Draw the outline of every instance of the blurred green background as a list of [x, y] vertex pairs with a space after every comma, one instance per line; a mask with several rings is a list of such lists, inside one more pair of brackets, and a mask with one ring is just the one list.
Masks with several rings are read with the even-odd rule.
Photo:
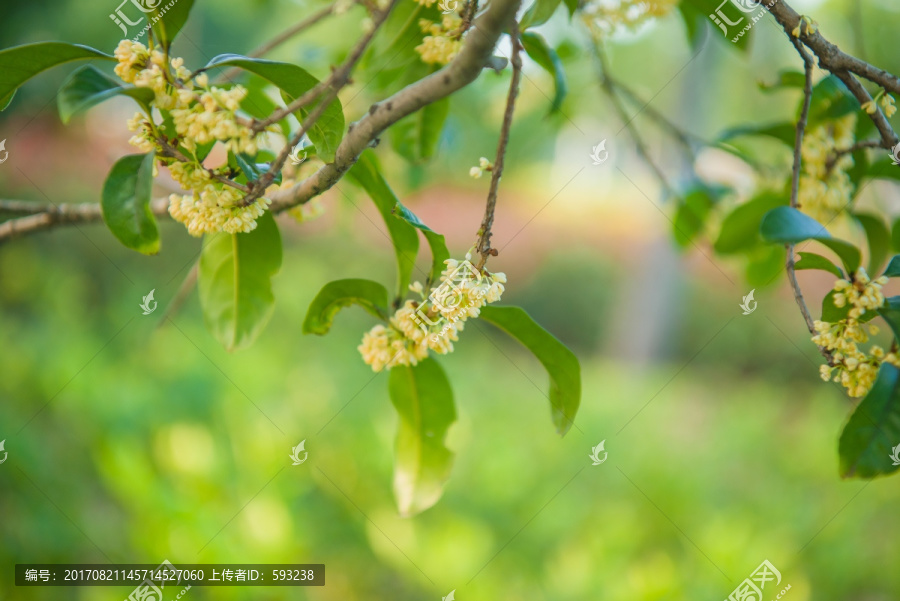
[[[358, 308], [342, 312], [328, 337], [304, 337], [300, 328], [308, 303], [328, 280], [357, 277], [394, 282], [392, 251], [370, 201], [347, 182], [323, 196], [324, 217], [301, 225], [281, 216], [285, 264], [273, 283], [278, 306], [255, 346], [230, 355], [205, 331], [195, 291], [168, 322], [165, 315], [201, 246], [173, 222], [162, 223], [163, 251], [148, 258], [122, 248], [101, 224], [62, 228], [0, 245], [0, 433], [10, 457], [0, 467], [0, 600], [124, 599], [131, 588], [15, 588], [12, 565], [27, 562], [109, 563], [325, 563], [325, 588], [192, 588], [183, 599], [437, 600], [455, 589], [456, 599], [650, 601], [724, 598], [766, 558], [780, 570], [791, 601], [889, 601], [900, 597], [898, 480], [840, 481], [837, 472], [837, 436], [852, 405], [836, 387], [818, 380], [816, 355], [777, 264], [748, 282], [741, 262], [713, 257], [705, 241], [682, 252], [671, 239], [671, 211], [596, 82], [582, 28], [560, 13], [541, 31], [562, 50], [572, 92], [559, 115], [546, 117], [553, 82], [529, 61], [500, 198], [491, 267], [510, 276], [502, 304], [519, 304], [579, 354], [585, 387], [575, 429], [560, 440], [549, 419], [546, 376], [535, 359], [487, 324], [471, 322], [453, 354], [439, 359], [453, 382], [459, 417], [448, 438], [457, 458], [443, 500], [412, 520], [398, 517], [390, 490], [395, 416], [386, 393], [387, 374], [372, 374], [355, 348], [373, 320]], [[793, 48], [768, 19], [757, 24], [748, 53], [740, 53], [713, 31], [696, 50], [687, 45], [682, 22], [675, 15], [608, 41], [615, 74], [683, 128], [708, 139], [727, 127], [790, 118], [796, 95], [761, 95], [756, 84], [797, 63]], [[96, 202], [106, 170], [129, 149], [124, 123], [134, 110], [124, 102], [104, 104], [64, 129], [55, 111], [54, 92], [71, 68], [59, 68], [25, 86], [0, 121], [10, 159], [0, 167], [0, 197], [59, 202]], [[508, 76], [488, 73], [455, 97], [437, 156], [430, 163], [409, 167], [393, 153], [387, 138], [377, 151], [399, 196], [461, 256], [475, 239], [488, 182], [464, 175], [480, 156], [493, 156]], [[193, 67], [219, 53], [247, 51], [323, 4], [308, 2], [199, 2], [176, 50]], [[0, 47], [48, 39], [84, 42], [111, 52], [118, 39], [106, 0], [61, 0], [0, 6]], [[792, 2], [800, 13], [813, 14], [829, 37], [893, 73], [900, 69], [894, 36], [900, 17], [895, 3]], [[343, 59], [364, 15], [358, 7], [312, 29], [271, 56], [300, 63], [320, 78]], [[342, 97], [349, 122], [398, 85], [377, 79], [385, 57], [372, 56]], [[672, 140], [639, 116], [635, 121], [673, 182], [688, 178]], [[696, 166], [722, 180], [740, 182], [744, 172], [719, 155], [701, 155]], [[897, 209], [897, 189], [877, 182], [862, 199], [884, 210]], [[586, 155], [606, 138], [612, 160], [594, 167]], [[829, 277], [802, 274], [812, 297], [828, 288]], [[737, 304], [755, 286], [759, 309], [745, 317]], [[145, 317], [137, 305], [153, 288], [160, 309]], [[293, 467], [287, 455], [304, 439], [309, 461]], [[588, 453], [604, 440], [609, 461], [591, 467]], [[777, 168], [789, 158], [761, 153]]]

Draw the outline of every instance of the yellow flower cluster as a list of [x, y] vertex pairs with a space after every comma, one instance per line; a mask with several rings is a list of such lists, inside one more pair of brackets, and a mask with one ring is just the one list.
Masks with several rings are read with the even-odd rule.
[[485, 157], [481, 157], [479, 162], [479, 166], [474, 166], [470, 169], [469, 174], [471, 178], [477, 179], [481, 177], [484, 171], [493, 171], [493, 164]]
[[[198, 146], [218, 141], [235, 153], [257, 154], [257, 136], [236, 113], [248, 91], [241, 86], [225, 89], [210, 85], [206, 73], [194, 76], [184, 67], [183, 58], [172, 58], [167, 68], [165, 55], [160, 51], [129, 40], [122, 40], [116, 48], [115, 56], [118, 62], [115, 72], [124, 82], [154, 91], [154, 107], [170, 111], [179, 145], [191, 153], [195, 152]], [[256, 228], [256, 220], [269, 205], [269, 200], [261, 198], [246, 206], [241, 206], [243, 193], [214, 177], [215, 172], [192, 159], [185, 162], [163, 151], [156, 125], [144, 113], [137, 113], [127, 124], [135, 134], [129, 142], [145, 152], [159, 152], [160, 160], [169, 165], [170, 175], [190, 194], [170, 196], [169, 214], [184, 225], [193, 236], [222, 231], [230, 233], [248, 232]]]
[[641, 24], [650, 19], [664, 17], [677, 6], [679, 0], [589, 0], [582, 6], [582, 14], [588, 26], [600, 32], [608, 33], [622, 26], [634, 29]]
[[848, 206], [852, 198], [853, 186], [847, 171], [854, 163], [851, 154], [843, 154], [835, 160], [835, 150], [849, 148], [855, 142], [854, 132], [856, 124], [856, 115], [850, 114], [830, 124], [823, 124], [806, 133], [801, 147], [802, 171], [800, 175], [798, 201], [801, 210], [820, 222], [827, 223]]
[[449, 259], [445, 261], [446, 269], [442, 272], [439, 286], [431, 290], [429, 296], [425, 297], [423, 285], [418, 281], [410, 285], [410, 289], [423, 297], [421, 302], [409, 300], [390, 318], [388, 326], [377, 325], [364, 335], [362, 343], [358, 348], [365, 362], [376, 372], [398, 365], [414, 365], [427, 357], [429, 348], [439, 354], [446, 354], [453, 351], [453, 342], [458, 340], [458, 332], [463, 330], [466, 319], [479, 316], [482, 305], [498, 301], [505, 289], [506, 276], [502, 273], [480, 273], [469, 263]]
[[[811, 338], [814, 343], [832, 352], [832, 364], [819, 366], [822, 380], [839, 382], [846, 388], [851, 397], [863, 397], [871, 388], [876, 378], [880, 365], [885, 362], [900, 367], [900, 360], [895, 353], [887, 353], [880, 347], [874, 344], [867, 352], [861, 351], [858, 345], [868, 342], [868, 336], [859, 320], [867, 311], [873, 311], [883, 306], [885, 301], [881, 288], [888, 280], [884, 277], [871, 281], [863, 268], [859, 269], [854, 276], [852, 282], [841, 279], [835, 283], [834, 305], [839, 308], [850, 306], [848, 318], [832, 323], [817, 320], [814, 324], [817, 334]], [[871, 324], [868, 331], [874, 335], [879, 330]]]
[[880, 96], [880, 104], [881, 104], [886, 117], [891, 118], [896, 113], [897, 109], [894, 103], [894, 98], [889, 94], [882, 90], [883, 91], [873, 99], [863, 104], [861, 108], [868, 114], [875, 114], [877, 110], [877, 102]]
[[453, 14], [445, 14], [440, 25], [424, 18], [418, 22], [422, 31], [427, 34], [420, 45], [415, 48], [425, 63], [445, 65], [454, 59], [461, 47], [462, 25], [461, 18]]

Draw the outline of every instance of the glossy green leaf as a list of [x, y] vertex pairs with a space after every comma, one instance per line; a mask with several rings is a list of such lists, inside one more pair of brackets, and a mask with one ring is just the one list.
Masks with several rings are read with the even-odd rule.
[[446, 119], [449, 113], [449, 97], [444, 98], [429, 104], [413, 114], [405, 117], [391, 127], [390, 131], [392, 147], [402, 156], [412, 162], [420, 162], [430, 159], [436, 152]]
[[857, 213], [853, 215], [863, 228], [867, 237], [869, 253], [869, 259], [867, 272], [874, 275], [882, 266], [890, 250], [891, 236], [887, 226], [880, 216], [869, 214]]
[[[858, 110], [859, 106], [858, 102], [842, 82], [835, 75], [828, 75], [815, 84], [809, 109], [808, 122], [809, 128], [837, 119]], [[798, 117], [802, 108], [803, 99], [798, 104], [797, 113]]]
[[311, 303], [303, 323], [303, 334], [325, 335], [332, 326], [335, 316], [341, 309], [353, 305], [359, 305], [374, 316], [387, 320], [389, 299], [387, 290], [379, 283], [364, 279], [344, 279], [330, 282], [323, 287]]
[[229, 352], [244, 347], [253, 342], [268, 321], [274, 306], [271, 279], [280, 269], [282, 258], [282, 249], [279, 231], [271, 212], [265, 212], [257, 221], [257, 227], [249, 233], [230, 234], [222, 232], [205, 235], [200, 260], [198, 286], [201, 305], [207, 327]]
[[[822, 321], [833, 323], [849, 318], [849, 313], [852, 307], [849, 303], [841, 307], [837, 307], [834, 303], [835, 290], [830, 290], [823, 299], [822, 308]], [[878, 317], [878, 313], [874, 311], [867, 311], [856, 320], [860, 323], [866, 323]]]
[[840, 268], [828, 259], [818, 254], [807, 252], [799, 252], [800, 260], [795, 263], [795, 270], [823, 270], [834, 274], [839, 278], [843, 278], [844, 275]]
[[551, 101], [550, 114], [559, 111], [568, 92], [567, 79], [562, 62], [555, 50], [551, 47], [542, 36], [533, 32], [526, 32], [521, 35], [522, 44], [527, 54], [539, 65], [553, 77], [554, 85], [554, 96]]
[[91, 65], [86, 65], [73, 72], [61, 87], [57, 99], [59, 114], [63, 123], [68, 123], [72, 116], [88, 109], [112, 97], [122, 95], [131, 97], [141, 105], [145, 107], [154, 99], [154, 92], [148, 88], [139, 88], [129, 85], [122, 85]]
[[399, 201], [381, 174], [376, 159], [370, 150], [361, 155], [359, 160], [348, 172], [349, 178], [365, 190], [377, 207], [386, 225], [395, 250], [398, 272], [397, 298], [402, 298], [407, 294], [411, 276], [414, 267], [419, 245], [419, 239], [414, 226], [394, 215], [394, 208]]
[[760, 232], [765, 241], [775, 243], [793, 244], [809, 240], [816, 240], [834, 251], [841, 259], [847, 272], [852, 274], [859, 268], [861, 261], [861, 254], [858, 248], [848, 242], [832, 237], [823, 226], [810, 217], [791, 207], [777, 207], [766, 214], [760, 226]]
[[570, 429], [580, 404], [581, 394], [580, 364], [575, 354], [556, 338], [536, 323], [526, 311], [519, 307], [487, 305], [481, 308], [480, 318], [495, 325], [523, 344], [544, 366], [550, 377], [549, 401], [551, 405], [552, 419], [559, 433], [563, 435]]
[[527, 28], [538, 26], [548, 21], [552, 16], [560, 4], [562, 0], [535, 0], [523, 16], [520, 22], [520, 29], [524, 32]]
[[432, 269], [429, 278], [429, 283], [437, 281], [441, 273], [446, 266], [444, 261], [450, 258], [450, 254], [446, 244], [444, 236], [435, 232], [422, 222], [421, 219], [406, 207], [398, 200], [393, 210], [394, 214], [401, 218], [422, 231], [430, 248], [432, 256]]
[[434, 359], [428, 358], [413, 366], [399, 365], [390, 369], [389, 390], [391, 400], [400, 417], [396, 444], [396, 457], [394, 481], [394, 492], [400, 514], [405, 517], [413, 516], [433, 506], [440, 498], [452, 467], [453, 455], [444, 445], [448, 428], [457, 420], [451, 385], [444, 371]]
[[5, 108], [11, 100], [12, 96], [19, 87], [31, 78], [48, 69], [69, 62], [80, 60], [87, 60], [97, 58], [114, 61], [115, 58], [98, 50], [86, 46], [61, 42], [41, 42], [21, 46], [17, 46], [0, 51], [0, 106]]
[[116, 162], [109, 173], [103, 187], [101, 199], [101, 210], [104, 221], [110, 230], [120, 242], [127, 247], [148, 255], [157, 253], [161, 245], [156, 220], [150, 208], [153, 176], [154, 152], [142, 155], [131, 155], [123, 157]]
[[569, 12], [570, 20], [572, 16], [573, 17], [578, 7], [579, 0], [563, 0], [563, 1], [567, 8]]
[[[292, 99], [298, 98], [318, 84], [318, 80], [299, 66], [287, 63], [252, 58], [231, 54], [224, 54], [213, 58], [204, 69], [232, 66], [239, 67], [255, 74], [269, 81], [280, 89]], [[334, 99], [329, 104], [320, 117], [310, 129], [307, 134], [315, 146], [319, 157], [328, 162], [333, 161], [337, 149], [342, 139], [345, 124], [343, 110], [338, 99]], [[318, 105], [314, 103], [300, 110], [298, 118], [302, 122], [304, 117]]]
[[889, 262], [883, 274], [882, 275], [892, 278], [896, 277], [900, 277], [900, 255], [894, 255]]
[[884, 362], [880, 367], [875, 383], [852, 414], [841, 435], [839, 443], [840, 469], [842, 477], [853, 477], [867, 479], [895, 473], [900, 467], [892, 458], [894, 446], [900, 445], [900, 369]]
[[169, 0], [166, 4], [162, 4], [163, 0], [157, 0], [156, 4], [161, 4], [150, 13], [146, 15], [152, 25], [153, 38], [166, 48], [170, 48], [172, 43], [187, 21], [191, 10], [194, 4], [194, 0]]
[[719, 236], [714, 244], [715, 251], [720, 254], [731, 254], [746, 251], [760, 245], [762, 241], [759, 230], [760, 223], [765, 215], [773, 208], [787, 204], [787, 198], [771, 192], [765, 192], [736, 207], [733, 211], [726, 216], [722, 223]]

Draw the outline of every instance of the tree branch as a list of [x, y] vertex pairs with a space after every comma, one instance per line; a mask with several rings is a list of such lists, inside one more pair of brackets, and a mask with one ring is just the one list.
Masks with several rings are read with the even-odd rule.
[[483, 219], [479, 232], [479, 236], [476, 246], [476, 251], [481, 255], [476, 268], [481, 271], [490, 256], [496, 255], [497, 251], [490, 246], [491, 232], [497, 200], [499, 183], [503, 172], [506, 150], [508, 143], [515, 107], [520, 85], [522, 66], [520, 53], [522, 49], [519, 33], [518, 24], [513, 17], [510, 27], [510, 36], [512, 44], [511, 62], [512, 68], [512, 73], [505, 111], [500, 133], [495, 161], [491, 171], [492, 175]]

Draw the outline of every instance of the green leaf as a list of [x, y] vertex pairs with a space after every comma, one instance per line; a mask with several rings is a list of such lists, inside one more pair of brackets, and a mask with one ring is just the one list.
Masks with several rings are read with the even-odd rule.
[[84, 60], [96, 58], [115, 61], [115, 58], [98, 50], [86, 46], [61, 42], [42, 42], [14, 47], [0, 51], [0, 105], [4, 108], [8, 105], [17, 88], [33, 77], [46, 70], [61, 64], [78, 60]]
[[565, 345], [535, 322], [523, 308], [511, 306], [492, 306], [488, 305], [481, 308], [479, 317], [493, 324], [506, 332], [521, 343], [536, 356], [550, 375], [550, 388], [549, 399], [551, 406], [553, 422], [559, 434], [564, 435], [571, 427], [579, 406], [581, 397], [581, 386], [580, 365], [576, 356]]
[[447, 247], [444, 236], [435, 232], [422, 222], [421, 219], [406, 207], [398, 200], [393, 210], [394, 214], [401, 218], [422, 231], [429, 245], [432, 256], [432, 269], [429, 278], [429, 284], [438, 280], [439, 276], [445, 267], [445, 260], [450, 258], [450, 253]]
[[799, 252], [801, 259], [795, 263], [795, 270], [823, 270], [834, 274], [839, 278], [843, 278], [844, 274], [836, 265], [826, 258], [818, 254], [806, 252]]
[[[152, 26], [153, 37], [166, 49], [170, 48], [172, 43], [185, 24], [195, 0], [171, 0], [166, 4], [158, 7], [146, 16]], [[157, 4], [161, 4], [163, 0], [157, 0]]]
[[449, 112], [449, 96], [427, 105], [417, 112], [402, 119], [390, 128], [392, 146], [400, 155], [412, 162], [420, 162], [431, 158], [436, 151], [444, 125]]
[[881, 217], [870, 214], [856, 213], [854, 216], [863, 228], [865, 232], [868, 241], [869, 255], [869, 261], [867, 269], [869, 274], [875, 274], [884, 263], [890, 249], [891, 235], [885, 223]]
[[839, 443], [840, 469], [842, 477], [854, 477], [866, 479], [895, 473], [900, 467], [893, 464], [891, 457], [894, 445], [900, 444], [900, 369], [884, 362], [880, 368], [874, 385], [852, 414], [841, 435]]
[[869, 166], [867, 173], [865, 175], [865, 179], [884, 179], [900, 181], [900, 166], [895, 165], [890, 157], [881, 157]]
[[793, 244], [807, 240], [815, 240], [827, 246], [840, 257], [848, 274], [852, 274], [859, 268], [861, 261], [861, 254], [858, 248], [848, 242], [832, 237], [823, 226], [810, 217], [791, 207], [782, 206], [771, 210], [765, 215], [760, 226], [761, 235], [766, 242], [776, 243]]
[[88, 109], [114, 96], [123, 95], [131, 97], [143, 107], [147, 107], [154, 98], [154, 92], [148, 88], [139, 88], [129, 85], [122, 85], [93, 66], [86, 65], [73, 72], [61, 87], [57, 99], [59, 114], [63, 123], [68, 123], [73, 115]]
[[[317, 85], [319, 81], [304, 69], [292, 64], [261, 59], [255, 59], [233, 54], [224, 54], [213, 58], [204, 69], [229, 66], [239, 67], [262, 77], [278, 87], [293, 100], [299, 97]], [[338, 147], [341, 141], [345, 124], [343, 110], [339, 101], [336, 97], [329, 104], [317, 121], [308, 131], [308, 136], [315, 146], [318, 156], [327, 162], [333, 161]], [[302, 122], [306, 115], [316, 107], [317, 102], [299, 110], [298, 119]]]
[[787, 199], [780, 195], [770, 192], [765, 192], [736, 207], [723, 221], [718, 238], [714, 244], [715, 252], [722, 254], [732, 254], [749, 250], [760, 245], [762, 241], [759, 231], [759, 226], [766, 213], [775, 207], [787, 204]]
[[451, 385], [444, 371], [434, 359], [427, 358], [414, 366], [399, 365], [390, 369], [389, 390], [391, 400], [400, 417], [396, 444], [396, 459], [394, 481], [394, 491], [400, 514], [405, 517], [413, 516], [433, 506], [441, 497], [452, 466], [453, 455], [445, 446], [445, 438], [450, 425], [457, 420]]
[[[900, 340], [900, 296], [886, 297], [884, 306], [876, 312], [882, 317], [892, 330], [894, 337]], [[864, 316], [871, 312], [867, 312]]]
[[[241, 170], [247, 182], [254, 180], [259, 180], [261, 176], [270, 170], [271, 165], [267, 163], [258, 163], [254, 162], [254, 158], [242, 153], [235, 154], [230, 152], [233, 156], [234, 161]], [[274, 185], [282, 183], [282, 174], [279, 172], [273, 180]]]
[[521, 35], [521, 40], [526, 53], [539, 65], [553, 77], [555, 93], [551, 102], [550, 113], [555, 113], [560, 109], [568, 90], [566, 77], [562, 62], [554, 49], [550, 47], [543, 37], [533, 32], [526, 32]]
[[900, 277], [900, 255], [894, 255], [889, 262], [883, 274], [881, 274], [890, 278], [896, 277]]
[[703, 186], [698, 186], [687, 193], [681, 201], [676, 211], [673, 221], [673, 232], [676, 243], [683, 248], [688, 247], [703, 230], [710, 211], [715, 202], [715, 198], [710, 190]]
[[579, 0], [563, 0], [563, 1], [567, 8], [569, 12], [570, 19], [573, 17], [578, 7]]
[[[849, 313], [852, 307], [850, 304], [846, 304], [842, 307], [837, 307], [834, 303], [834, 296], [837, 291], [831, 290], [823, 299], [821, 320], [833, 323], [849, 318]], [[866, 323], [874, 319], [878, 316], [877, 312], [868, 310], [856, 320], [860, 323]]]
[[548, 21], [552, 16], [560, 4], [561, 0], [536, 0], [524, 14], [520, 22], [520, 27], [523, 32], [530, 27], [538, 26]]
[[345, 279], [330, 282], [321, 289], [310, 305], [303, 323], [303, 334], [311, 334], [324, 335], [330, 330], [335, 316], [341, 309], [355, 304], [360, 306], [373, 315], [384, 320], [388, 319], [388, 291], [380, 284], [371, 280], [361, 279]]
[[741, 126], [728, 129], [720, 135], [719, 140], [723, 142], [742, 136], [764, 136], [773, 138], [778, 140], [790, 147], [793, 147], [795, 141], [796, 127], [793, 123], [787, 122], [764, 125]]
[[131, 155], [123, 157], [116, 162], [109, 173], [103, 187], [101, 199], [101, 210], [102, 216], [109, 229], [122, 244], [141, 253], [151, 255], [159, 252], [160, 244], [159, 234], [155, 218], [150, 209], [153, 176], [154, 152], [141, 155]]
[[5, 99], [0, 99], [0, 112], [4, 111], [11, 103], [15, 95], [17, 90], [14, 90], [6, 96]]
[[407, 293], [419, 246], [419, 240], [414, 227], [402, 219], [398, 219], [392, 212], [399, 201], [381, 174], [375, 157], [370, 151], [366, 151], [348, 172], [350, 179], [365, 190], [377, 207], [386, 225], [395, 250], [398, 272], [397, 298], [403, 298]]
[[805, 85], [805, 73], [794, 70], [782, 70], [778, 75], [775, 81], [770, 83], [764, 82], [758, 82], [759, 89], [764, 92], [772, 92], [787, 89], [798, 88], [802, 89]]
[[900, 252], [900, 219], [898, 219], [892, 224], [891, 247], [892, 252]]
[[[814, 85], [810, 106], [808, 120], [809, 128], [837, 119], [858, 110], [859, 103], [842, 82], [835, 75], [829, 75]], [[803, 100], [801, 99], [796, 112], [798, 118], [802, 109]]]
[[249, 233], [230, 234], [222, 232], [205, 235], [200, 260], [198, 286], [201, 305], [207, 326], [217, 339], [230, 351], [247, 346], [255, 340], [268, 320], [274, 307], [271, 279], [279, 270], [282, 262], [282, 249], [279, 231], [271, 213], [267, 212], [257, 219], [257, 227]]

